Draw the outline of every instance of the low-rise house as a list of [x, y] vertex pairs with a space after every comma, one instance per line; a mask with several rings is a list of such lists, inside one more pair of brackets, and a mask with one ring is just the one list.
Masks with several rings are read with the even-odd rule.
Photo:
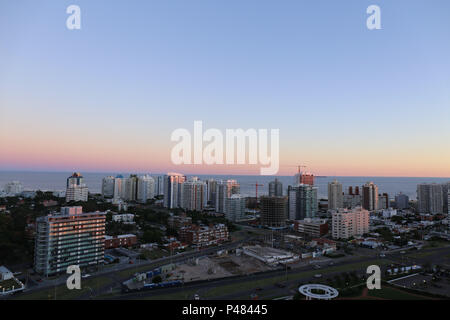
[[190, 226], [181, 228], [179, 231], [179, 235], [180, 241], [184, 242], [197, 247], [204, 247], [218, 244], [223, 242], [229, 240], [229, 234], [227, 226], [223, 224], [215, 224], [217, 225], [203, 226], [192, 225]]
[[137, 239], [136, 235], [132, 234], [126, 234], [124, 235], [120, 235], [115, 237], [111, 236], [105, 235], [105, 249], [109, 249], [123, 247], [131, 247], [137, 243]]
[[315, 238], [317, 239], [313, 239], [310, 244], [312, 246], [310, 247], [316, 248], [322, 251], [322, 253], [329, 253], [335, 251], [336, 251], [337, 247], [336, 242], [332, 240], [323, 238]]
[[133, 224], [134, 222], [134, 214], [113, 214], [112, 217], [112, 221], [116, 222], [120, 222], [126, 224]]

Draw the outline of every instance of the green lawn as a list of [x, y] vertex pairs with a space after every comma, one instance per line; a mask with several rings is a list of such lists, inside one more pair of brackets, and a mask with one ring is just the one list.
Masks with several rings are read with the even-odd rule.
[[95, 290], [110, 283], [112, 284], [112, 279], [105, 277], [100, 277], [93, 279], [82, 279], [81, 284], [81, 290], [71, 290], [67, 289], [66, 285], [61, 285], [56, 287], [53, 287], [38, 291], [29, 293], [23, 293], [18, 295], [14, 297], [14, 299], [23, 300], [55, 300], [55, 292], [56, 294], [56, 300], [66, 300], [75, 299], [80, 297], [91, 292], [91, 289]]
[[407, 254], [406, 256], [412, 258], [424, 258], [431, 255], [436, 254], [436, 252], [424, 251], [419, 251], [421, 252], [416, 252]]
[[185, 290], [178, 292], [170, 294], [166, 294], [162, 295], [145, 297], [142, 299], [147, 300], [186, 300], [193, 299], [193, 296], [199, 291], [196, 289], [193, 289], [189, 290]]
[[385, 286], [382, 285], [382, 289], [378, 290], [369, 290], [368, 292], [368, 296], [390, 300], [426, 300], [431, 299], [427, 297], [409, 293], [410, 292], [403, 291], [399, 289]]
[[[251, 280], [229, 285], [222, 286], [211, 289], [204, 295], [211, 298], [225, 295], [240, 291], [250, 290], [255, 288], [269, 286], [284, 281], [286, 277], [284, 275], [271, 278], [251, 281]], [[365, 268], [370, 265], [384, 265], [389, 263], [389, 261], [384, 259], [379, 259], [370, 262], [356, 263], [328, 268], [321, 270], [307, 271], [296, 274], [288, 275], [288, 281], [296, 280], [300, 280], [305, 278], [309, 278], [319, 273], [326, 279], [326, 275], [331, 273], [346, 272]]]

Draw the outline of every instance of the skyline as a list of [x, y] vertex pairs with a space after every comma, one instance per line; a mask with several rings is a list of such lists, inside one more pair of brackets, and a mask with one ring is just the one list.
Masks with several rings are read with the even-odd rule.
[[[0, 4], [0, 120], [0, 171], [83, 172], [180, 172], [191, 175], [258, 175], [260, 166], [175, 166], [170, 162], [171, 133], [180, 127], [192, 131], [194, 120], [202, 120], [207, 128], [227, 129], [252, 128], [280, 129], [280, 177], [296, 173], [295, 165], [308, 165], [307, 171], [326, 176], [431, 177], [450, 177], [450, 128], [447, 123], [450, 118], [450, 22], [445, 15], [450, 7], [449, 1], [440, 0], [431, 8], [426, 1], [349, 1], [338, 3], [285, 1], [281, 6], [274, 1], [214, 2], [199, 0], [186, 3], [178, 0], [170, 2], [79, 1], [15, 1]], [[70, 31], [65, 28], [67, 6], [75, 3], [81, 7], [82, 30]], [[366, 27], [366, 8], [372, 4], [380, 5], [382, 12], [382, 30], [369, 31]]]
[[[250, 177], [255, 177], [259, 176], [268, 178], [269, 177], [277, 178], [278, 177], [294, 177], [297, 171], [290, 174], [264, 175], [256, 174], [230, 174], [222, 173], [205, 173], [178, 171], [174, 170], [165, 172], [166, 171], [125, 171], [101, 171], [79, 170], [53, 170], [55, 171], [47, 170], [48, 171], [40, 170], [4, 170], [0, 169], [0, 173], [33, 173], [46, 174], [44, 173], [61, 174], [70, 174], [77, 172], [82, 174], [102, 174], [114, 176], [117, 175], [144, 175], [148, 174], [153, 176], [156, 175], [166, 175], [169, 173], [178, 173], [191, 177], [200, 176], [198, 177], [212, 176], [237, 177], [241, 176]], [[442, 176], [378, 176], [356, 175], [326, 175], [316, 174], [307, 170], [304, 172], [313, 173], [315, 177], [338, 178], [340, 177], [345, 178], [413, 178], [450, 179], [450, 177]], [[424, 183], [428, 183], [425, 180]]]

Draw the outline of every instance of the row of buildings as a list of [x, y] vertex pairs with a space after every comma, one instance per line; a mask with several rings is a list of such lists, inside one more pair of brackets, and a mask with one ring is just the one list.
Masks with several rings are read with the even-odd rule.
[[187, 210], [201, 211], [208, 206], [215, 208], [215, 212], [224, 214], [227, 219], [234, 222], [243, 219], [245, 215], [245, 211], [246, 199], [240, 193], [240, 184], [235, 180], [226, 180], [226, 181], [211, 179], [203, 181], [195, 177], [188, 179], [184, 175], [176, 173], [168, 173], [164, 178], [164, 206], [169, 209], [176, 208], [181, 208]]
[[229, 240], [229, 234], [227, 226], [223, 224], [219, 224], [204, 226], [199, 226], [192, 223], [192, 218], [185, 215], [187, 214], [175, 215], [171, 214], [168, 220], [169, 227], [170, 227], [178, 232], [180, 242], [186, 243], [196, 247], [203, 247], [220, 244], [225, 241]]
[[[214, 208], [216, 212], [224, 214], [227, 219], [231, 221], [237, 221], [242, 220], [245, 216], [246, 198], [240, 194], [240, 184], [235, 180], [224, 180], [226, 181], [211, 179], [202, 181], [195, 177], [188, 180], [184, 175], [176, 173], [169, 173], [164, 178], [164, 206], [168, 208], [182, 208], [188, 210], [194, 210], [201, 211], [208, 205]], [[289, 186], [288, 191], [288, 195], [283, 197], [283, 187], [280, 181], [276, 180], [269, 183], [269, 195], [260, 198], [261, 208], [261, 217], [263, 224], [273, 227], [281, 227], [285, 226], [285, 222], [288, 218], [293, 220], [315, 216], [318, 210], [317, 192], [317, 188], [313, 186], [314, 178], [312, 174], [299, 172], [296, 176], [296, 179], [299, 183], [294, 186]]]
[[[328, 184], [328, 209], [333, 210], [340, 208], [353, 208], [359, 206], [367, 210], [371, 211], [388, 209], [391, 205], [389, 197], [386, 193], [378, 194], [378, 188], [374, 183], [370, 182], [361, 187], [349, 187], [347, 193], [343, 192], [342, 184], [335, 180]], [[417, 185], [417, 209], [418, 213], [440, 214], [445, 213], [450, 213], [450, 183], [439, 184], [437, 183], [424, 183]], [[403, 210], [409, 208], [409, 197], [404, 194], [400, 193], [395, 196], [393, 206], [397, 209]]]
[[103, 178], [102, 183], [102, 194], [104, 198], [109, 198], [117, 200], [130, 201], [135, 201], [144, 203], [155, 197], [163, 194], [163, 177], [159, 176], [141, 175], [143, 176], [131, 175], [126, 178], [121, 175], [117, 175], [116, 177], [110, 176]]
[[439, 184], [435, 183], [431, 184], [419, 184], [417, 187], [417, 208], [419, 213], [440, 214], [445, 213], [450, 214], [450, 182], [445, 184]]
[[378, 186], [372, 182], [368, 182], [360, 187], [358, 186], [354, 187], [350, 186], [347, 193], [343, 193], [343, 185], [336, 180], [328, 184], [328, 210], [335, 210], [341, 208], [354, 208], [360, 206], [365, 209], [371, 211], [386, 209], [390, 207], [389, 196], [385, 193], [379, 194]]
[[[59, 212], [36, 218], [34, 269], [37, 273], [47, 276], [66, 272], [68, 266], [77, 265], [81, 268], [102, 265], [105, 261], [105, 249], [134, 246], [137, 242], [137, 235], [130, 234], [115, 236], [109, 236], [105, 234], [106, 218], [106, 212], [84, 212], [81, 206], [74, 207], [62, 207]], [[196, 247], [204, 247], [218, 244], [230, 239], [227, 226], [223, 224], [204, 226], [198, 226], [192, 223], [192, 219], [185, 216], [170, 216], [169, 225], [178, 231], [180, 241]], [[120, 221], [132, 221], [131, 217], [124, 215], [114, 215], [120, 217]]]

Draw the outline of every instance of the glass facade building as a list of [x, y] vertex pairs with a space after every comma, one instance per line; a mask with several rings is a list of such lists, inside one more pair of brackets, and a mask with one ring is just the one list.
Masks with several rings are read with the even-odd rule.
[[36, 222], [35, 259], [35, 271], [43, 275], [48, 276], [66, 272], [68, 266], [73, 265], [77, 265], [81, 268], [103, 264], [104, 258], [104, 250], [105, 224], [106, 214], [102, 212], [87, 213], [83, 213], [81, 207], [66, 207], [61, 209], [60, 213], [39, 217]]

